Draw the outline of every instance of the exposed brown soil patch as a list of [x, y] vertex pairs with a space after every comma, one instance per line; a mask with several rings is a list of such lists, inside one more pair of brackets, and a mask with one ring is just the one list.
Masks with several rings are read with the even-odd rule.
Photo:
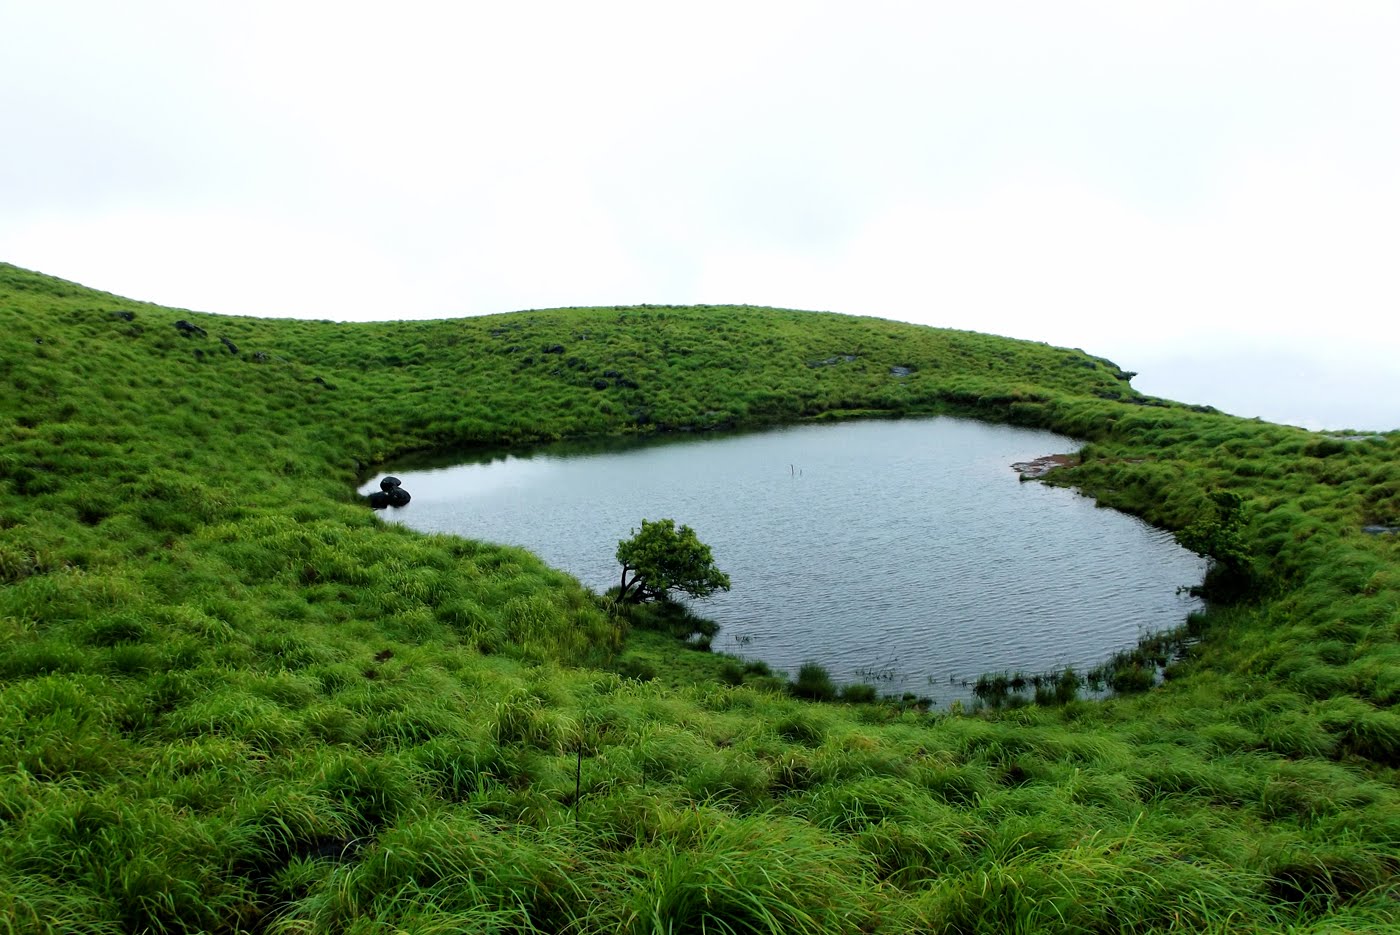
[[1076, 465], [1080, 462], [1077, 454], [1053, 454], [1040, 457], [1031, 461], [1012, 463], [1011, 468], [1019, 472], [1021, 480], [1031, 480], [1041, 478], [1056, 468]]

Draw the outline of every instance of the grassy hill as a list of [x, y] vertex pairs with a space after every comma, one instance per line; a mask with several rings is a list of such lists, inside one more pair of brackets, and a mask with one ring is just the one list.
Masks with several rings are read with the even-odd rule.
[[[1140, 396], [1116, 366], [1073, 349], [870, 319], [752, 307], [552, 309], [454, 321], [352, 324], [212, 316], [142, 304], [0, 263], [0, 932], [1394, 932], [1400, 847], [1400, 542], [1365, 526], [1400, 526], [1400, 436], [1324, 436]], [[383, 525], [353, 493], [356, 480], [394, 454], [472, 445], [940, 411], [1054, 429], [1088, 440], [1081, 464], [1052, 476], [1217, 551], [1216, 593], [1234, 598], [1189, 621], [1190, 647], [1178, 658], [1157, 641], [1121, 662], [1118, 697], [954, 712], [798, 701], [769, 683], [627, 678], [615, 672], [630, 621], [526, 551]]]

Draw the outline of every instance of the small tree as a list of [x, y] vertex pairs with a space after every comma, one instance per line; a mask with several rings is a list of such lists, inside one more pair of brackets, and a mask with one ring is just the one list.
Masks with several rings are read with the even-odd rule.
[[1208, 558], [1210, 563], [1203, 585], [1191, 590], [1195, 595], [1226, 603], [1241, 599], [1258, 586], [1259, 580], [1253, 566], [1251, 552], [1244, 537], [1245, 505], [1242, 496], [1229, 491], [1215, 490], [1208, 494], [1214, 508], [1200, 514], [1190, 525], [1176, 533], [1176, 540], [1186, 548]]
[[632, 538], [619, 541], [616, 556], [622, 567], [618, 599], [636, 602], [664, 599], [672, 589], [697, 598], [706, 597], [719, 590], [729, 591], [730, 578], [715, 566], [710, 547], [700, 542], [691, 528], [682, 524], [678, 530], [671, 518], [653, 521], [642, 519], [641, 531], [633, 530]]

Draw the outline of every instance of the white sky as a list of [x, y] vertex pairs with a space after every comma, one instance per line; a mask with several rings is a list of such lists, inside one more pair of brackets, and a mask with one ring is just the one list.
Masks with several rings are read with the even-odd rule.
[[342, 319], [432, 318], [564, 305], [735, 302], [868, 314], [1078, 346], [1139, 372], [1142, 391], [1311, 427], [1400, 428], [1400, 2], [1095, 2], [505, 3], [85, 2], [0, 0], [0, 259], [135, 298], [212, 312]]

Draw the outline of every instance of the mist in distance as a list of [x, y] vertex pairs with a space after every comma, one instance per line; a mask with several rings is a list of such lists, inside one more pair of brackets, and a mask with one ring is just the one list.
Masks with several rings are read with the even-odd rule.
[[733, 303], [827, 310], [1001, 334], [1087, 350], [1142, 374], [1133, 385], [1147, 393], [1310, 428], [1400, 428], [1400, 172], [1400, 9], [1393, 4], [1008, 3], [989, 8], [927, 3], [718, 2], [696, 9], [632, 2], [483, 7], [439, 2], [365, 12], [339, 4], [250, 2], [233, 8], [141, 0], [119, 5], [78, 0], [62, 4], [10, 4], [0, 12], [0, 96], [9, 144], [0, 149], [0, 259], [129, 297], [216, 313], [357, 320], [443, 318], [556, 306]]

